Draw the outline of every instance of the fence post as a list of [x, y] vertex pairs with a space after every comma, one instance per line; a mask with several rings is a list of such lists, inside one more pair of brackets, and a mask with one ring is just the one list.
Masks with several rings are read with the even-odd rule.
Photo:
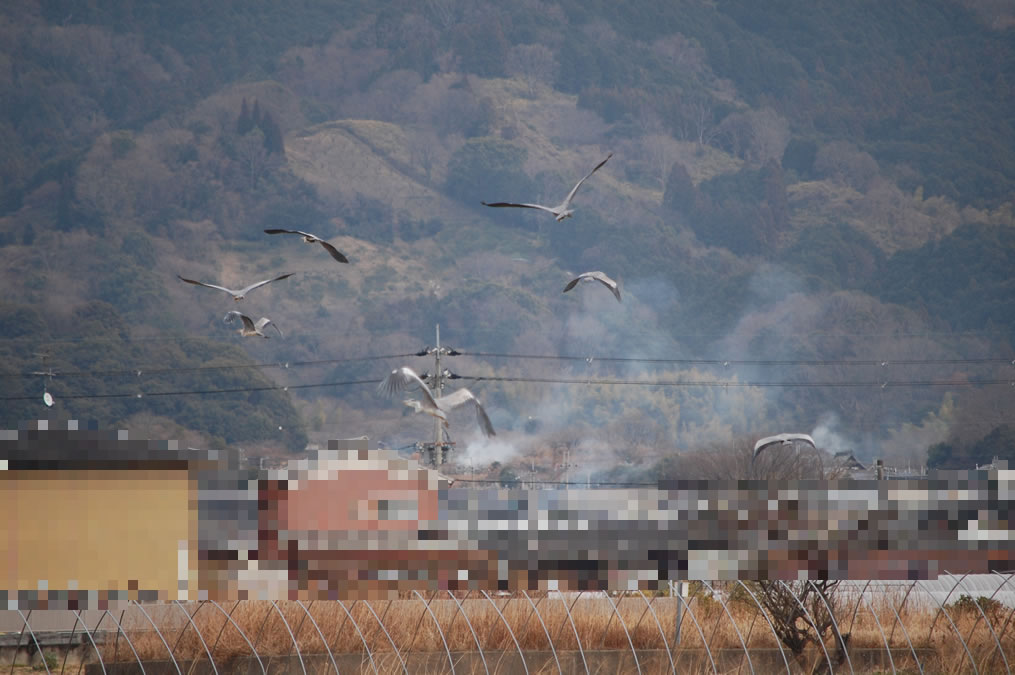
[[675, 629], [674, 646], [677, 647], [680, 645], [681, 633], [681, 627], [684, 609], [682, 595], [682, 582], [675, 582], [669, 580], [670, 590], [670, 595], [677, 598], [677, 609], [675, 623]]

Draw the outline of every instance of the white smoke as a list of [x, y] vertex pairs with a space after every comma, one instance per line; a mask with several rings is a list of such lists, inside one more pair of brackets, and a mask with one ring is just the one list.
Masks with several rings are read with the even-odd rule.
[[496, 461], [502, 464], [506, 464], [522, 453], [515, 443], [494, 437], [488, 438], [481, 436], [466, 442], [464, 452], [459, 455], [457, 459], [460, 463], [471, 464], [475, 467], [485, 467]]
[[840, 421], [837, 414], [829, 412], [820, 416], [817, 426], [810, 433], [818, 448], [834, 453], [846, 451], [854, 452], [857, 448], [856, 444], [837, 430], [840, 425]]

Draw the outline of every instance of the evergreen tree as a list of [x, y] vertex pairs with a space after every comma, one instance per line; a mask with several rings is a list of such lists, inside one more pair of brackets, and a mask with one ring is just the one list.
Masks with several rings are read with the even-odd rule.
[[283, 135], [279, 126], [272, 116], [268, 112], [264, 112], [258, 125], [264, 135], [264, 146], [269, 153], [285, 154]]
[[252, 108], [251, 113], [252, 124], [259, 126], [261, 123], [262, 116], [262, 112], [258, 102], [255, 98]]
[[694, 206], [697, 192], [690, 175], [685, 166], [679, 162], [675, 162], [672, 166], [667, 181], [663, 197], [663, 206], [670, 211], [688, 213]]
[[812, 175], [813, 168], [817, 152], [817, 144], [812, 140], [804, 140], [797, 138], [792, 138], [787, 145], [782, 158], [782, 167], [786, 170], [795, 171], [801, 179], [809, 179]]
[[60, 181], [60, 188], [57, 202], [56, 225], [58, 230], [63, 231], [70, 231], [74, 227], [73, 218], [73, 206], [74, 190], [72, 178], [69, 173], [63, 176]]
[[236, 124], [236, 133], [240, 136], [244, 135], [252, 129], [254, 125], [254, 122], [252, 117], [245, 97], [244, 96], [241, 106], [241, 111]]

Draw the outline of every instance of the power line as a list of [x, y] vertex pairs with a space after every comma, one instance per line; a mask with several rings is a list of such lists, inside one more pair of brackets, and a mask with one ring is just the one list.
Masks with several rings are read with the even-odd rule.
[[[279, 368], [283, 369], [354, 362], [363, 362], [415, 356], [415, 353], [400, 354], [334, 359], [326, 359], [306, 361], [241, 364], [206, 366], [149, 368], [141, 366], [128, 369], [113, 370], [73, 371], [62, 371], [58, 370], [52, 373], [55, 377], [96, 377], [119, 376], [135, 376], [172, 373], [179, 373], [249, 369]], [[21, 378], [38, 376], [39, 372], [23, 373], [8, 373], [0, 372], [0, 377]]]
[[583, 361], [591, 364], [597, 361], [612, 363], [646, 363], [688, 365], [755, 366], [876, 366], [886, 367], [897, 365], [940, 365], [1007, 364], [1015, 366], [1015, 359], [992, 357], [965, 359], [899, 359], [895, 360], [879, 359], [816, 359], [812, 360], [800, 359], [693, 359], [592, 356], [518, 354], [462, 351], [460, 355], [490, 358], [506, 358], [540, 360]]
[[[377, 384], [378, 379], [369, 379], [294, 385], [274, 385], [254, 387], [243, 387], [224, 389], [190, 390], [155, 392], [138, 392], [95, 394], [59, 394], [56, 399], [141, 399], [158, 397], [247, 393], [269, 391], [287, 391], [295, 389], [306, 389], [345, 386], [368, 384]], [[37, 396], [0, 397], [0, 401], [12, 401], [37, 400]]]
[[961, 386], [1015, 386], [1015, 381], [1009, 379], [977, 380], [964, 379], [958, 380], [880, 381], [831, 381], [817, 382], [739, 381], [667, 380], [633, 380], [582, 378], [544, 378], [532, 377], [455, 375], [455, 379], [483, 381], [558, 384], [648, 386], [683, 386], [751, 388], [755, 387], [808, 388], [875, 388]]
[[[821, 382], [763, 382], [659, 380], [655, 381], [578, 378], [536, 378], [497, 376], [459, 376], [454, 378], [474, 381], [509, 382], [545, 384], [616, 386], [681, 387], [738, 388], [859, 388], [880, 389], [914, 387], [1015, 386], [1013, 380], [944, 380], [865, 382], [831, 381]], [[273, 385], [219, 389], [183, 390], [156, 392], [129, 392], [94, 394], [57, 394], [58, 399], [139, 399], [169, 396], [188, 396], [298, 390], [379, 383], [379, 378], [293, 385]], [[2, 397], [0, 401], [14, 401], [37, 400], [37, 395]]]
[[[726, 359], [687, 359], [525, 354], [455, 351], [449, 354], [478, 357], [585, 362], [591, 365], [596, 362], [613, 363], [643, 363], [677, 365], [704, 365], [730, 367], [739, 366], [849, 366], [881, 367], [929, 365], [971, 365], [1002, 364], [1015, 366], [1015, 360], [998, 357], [940, 359], [856, 360], [827, 359], [823, 360], [790, 359], [778, 360]], [[284, 369], [423, 356], [420, 352], [397, 354], [300, 361], [181, 367], [157, 367], [137, 366], [129, 368], [112, 370], [57, 371], [53, 374], [60, 377], [111, 377], [251, 369], [280, 368]], [[27, 373], [0, 372], [0, 377], [13, 378], [29, 378], [39, 375], [35, 371]]]

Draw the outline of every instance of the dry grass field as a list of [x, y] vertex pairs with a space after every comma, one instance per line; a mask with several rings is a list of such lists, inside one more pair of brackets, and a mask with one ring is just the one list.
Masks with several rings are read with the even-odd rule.
[[[622, 673], [635, 666], [630, 651], [657, 655], [654, 663], [669, 672], [671, 659], [683, 670], [711, 672], [710, 658], [732, 655], [735, 669], [751, 672], [743, 653], [744, 643], [756, 661], [766, 654], [784, 670], [778, 643], [764, 615], [745, 598], [731, 600], [726, 608], [718, 601], [700, 595], [692, 599], [681, 623], [679, 644], [675, 644], [677, 601], [672, 597], [629, 594], [608, 597], [599, 593], [510, 595], [499, 597], [460, 593], [453, 598], [447, 593], [390, 600], [303, 603], [254, 601], [216, 605], [210, 602], [161, 607], [150, 622], [139, 616], [120, 617], [131, 643], [142, 661], [167, 661], [169, 650], [178, 662], [207, 660], [209, 651], [218, 665], [257, 655], [261, 658], [283, 658], [298, 655], [370, 655], [384, 672], [402, 672], [402, 663], [426, 654], [473, 653], [498, 654], [519, 664], [517, 653], [598, 654], [605, 652], [626, 653], [627, 665], [610, 666]], [[795, 672], [825, 672], [826, 649], [835, 667], [862, 673], [887, 671], [948, 673], [971, 672], [970, 659], [975, 660], [977, 672], [1004, 671], [1007, 654], [1015, 652], [1011, 627], [1012, 610], [1002, 607], [987, 608], [990, 628], [972, 605], [950, 604], [948, 615], [893, 592], [885, 595], [865, 594], [865, 601], [840, 599], [836, 613], [841, 632], [849, 635], [849, 665], [829, 633], [823, 646], [812, 641], [800, 655], [784, 652]], [[136, 660], [126, 641], [119, 635], [102, 646], [102, 658], [106, 664]], [[997, 653], [996, 634], [1006, 653]], [[891, 646], [891, 662], [885, 652], [886, 641]], [[116, 630], [109, 620], [100, 628]]]

